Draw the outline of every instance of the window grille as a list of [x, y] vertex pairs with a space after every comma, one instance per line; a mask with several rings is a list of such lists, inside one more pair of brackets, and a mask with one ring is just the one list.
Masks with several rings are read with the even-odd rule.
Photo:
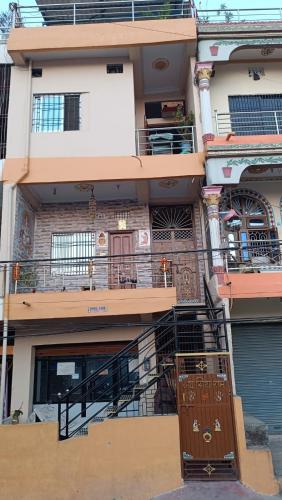
[[53, 262], [51, 268], [51, 274], [80, 275], [84, 275], [88, 274], [88, 265], [89, 261], [95, 254], [95, 233], [89, 232], [80, 232], [76, 233], [58, 233], [52, 234], [51, 249], [51, 258], [57, 261]]
[[33, 106], [32, 129], [33, 132], [57, 132], [64, 131], [79, 130], [80, 126], [80, 94], [37, 94], [33, 96]]

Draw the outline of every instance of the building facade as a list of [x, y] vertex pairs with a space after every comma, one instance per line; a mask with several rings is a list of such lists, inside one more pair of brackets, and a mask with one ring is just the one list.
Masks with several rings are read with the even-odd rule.
[[[134, 498], [145, 498], [181, 484], [182, 480], [240, 479], [258, 491], [273, 494], [278, 491], [269, 450], [247, 450], [240, 395], [245, 413], [263, 421], [273, 435], [281, 433], [281, 414], [278, 400], [279, 386], [279, 291], [280, 143], [281, 117], [277, 62], [280, 40], [272, 22], [258, 26], [245, 21], [231, 24], [220, 18], [215, 22], [196, 10], [192, 2], [120, 2], [103, 2], [103, 6], [66, 3], [58, 7], [37, 1], [36, 7], [13, 7], [13, 27], [6, 42], [11, 65], [9, 110], [4, 153], [1, 245], [3, 330], [1, 403], [4, 423], [20, 417], [21, 429], [59, 429], [60, 453], [69, 438], [80, 436], [92, 443], [92, 433], [103, 433], [112, 422], [129, 435], [138, 416], [141, 434], [159, 423], [160, 434], [142, 451], [152, 471], [159, 459], [160, 444], [153, 441], [169, 433], [174, 439], [176, 461], [167, 461], [164, 447], [157, 484], [148, 486], [149, 476], [144, 468], [144, 484]], [[256, 387], [274, 383], [274, 397], [268, 401]], [[259, 376], [255, 368], [259, 355], [264, 362], [266, 330], [269, 365], [264, 364]], [[130, 481], [128, 475], [119, 491], [107, 490], [106, 499], [122, 493]], [[127, 463], [130, 452], [121, 462], [134, 475], [137, 471]], [[104, 458], [106, 448], [101, 442], [96, 452]], [[6, 371], [10, 354], [12, 371]], [[274, 346], [278, 357], [271, 363]], [[251, 466], [255, 455], [257, 471]]]

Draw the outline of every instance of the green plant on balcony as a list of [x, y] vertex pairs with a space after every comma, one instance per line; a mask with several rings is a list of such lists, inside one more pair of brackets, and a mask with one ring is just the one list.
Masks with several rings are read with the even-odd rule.
[[217, 11], [217, 15], [219, 16], [222, 14], [224, 15], [225, 21], [226, 22], [228, 23], [231, 22], [234, 16], [234, 14], [229, 10], [228, 9], [225, 3], [222, 3]]
[[183, 142], [183, 147], [184, 147], [186, 143], [190, 145], [193, 139], [193, 129], [190, 127], [194, 126], [195, 122], [195, 117], [193, 112], [189, 111], [187, 115], [184, 115], [183, 110], [183, 108], [179, 107], [178, 108], [176, 112], [176, 118], [179, 125], [178, 133], [181, 138]]

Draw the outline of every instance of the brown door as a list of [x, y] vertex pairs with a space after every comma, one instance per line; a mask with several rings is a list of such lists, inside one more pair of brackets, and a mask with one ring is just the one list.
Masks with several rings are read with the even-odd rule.
[[131, 254], [133, 253], [133, 236], [132, 232], [119, 232], [110, 234], [110, 255], [111, 253], [109, 280], [109, 288], [131, 288], [136, 287], [137, 277], [133, 258]]
[[184, 480], [224, 480], [237, 479], [237, 458], [234, 423], [232, 392], [228, 356], [218, 355], [207, 355], [203, 356], [177, 356], [177, 394], [180, 432], [182, 471]]
[[[199, 298], [199, 282], [197, 256], [196, 252], [187, 254], [187, 250], [195, 250], [195, 244], [193, 218], [193, 211], [192, 206], [177, 206], [157, 207], [151, 208], [152, 232], [152, 252], [172, 252], [171, 255], [167, 254], [165, 256], [169, 261], [169, 274], [167, 278], [167, 285], [176, 287], [178, 303]], [[159, 259], [155, 258], [153, 269], [154, 286], [159, 287], [164, 286], [164, 277], [159, 264]], [[181, 252], [176, 254], [173, 252]]]

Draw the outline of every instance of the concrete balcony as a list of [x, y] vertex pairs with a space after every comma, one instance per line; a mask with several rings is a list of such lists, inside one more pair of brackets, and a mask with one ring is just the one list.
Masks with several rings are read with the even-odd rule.
[[282, 240], [252, 240], [244, 242], [229, 242], [230, 251], [225, 251], [225, 272], [223, 283], [219, 288], [219, 295], [226, 298], [241, 299], [245, 298], [282, 297], [282, 251]]
[[178, 252], [174, 254], [168, 254], [164, 256], [151, 254], [127, 255], [73, 259], [55, 259], [51, 261], [23, 263], [15, 263], [12, 268], [12, 278], [9, 299], [10, 320], [14, 320], [76, 317], [107, 316], [156, 313], [170, 309], [177, 301], [194, 303], [200, 301], [199, 276], [198, 266], [196, 261], [194, 271], [187, 276], [188, 268], [193, 260], [198, 259], [197, 254], [192, 256], [186, 253]]

